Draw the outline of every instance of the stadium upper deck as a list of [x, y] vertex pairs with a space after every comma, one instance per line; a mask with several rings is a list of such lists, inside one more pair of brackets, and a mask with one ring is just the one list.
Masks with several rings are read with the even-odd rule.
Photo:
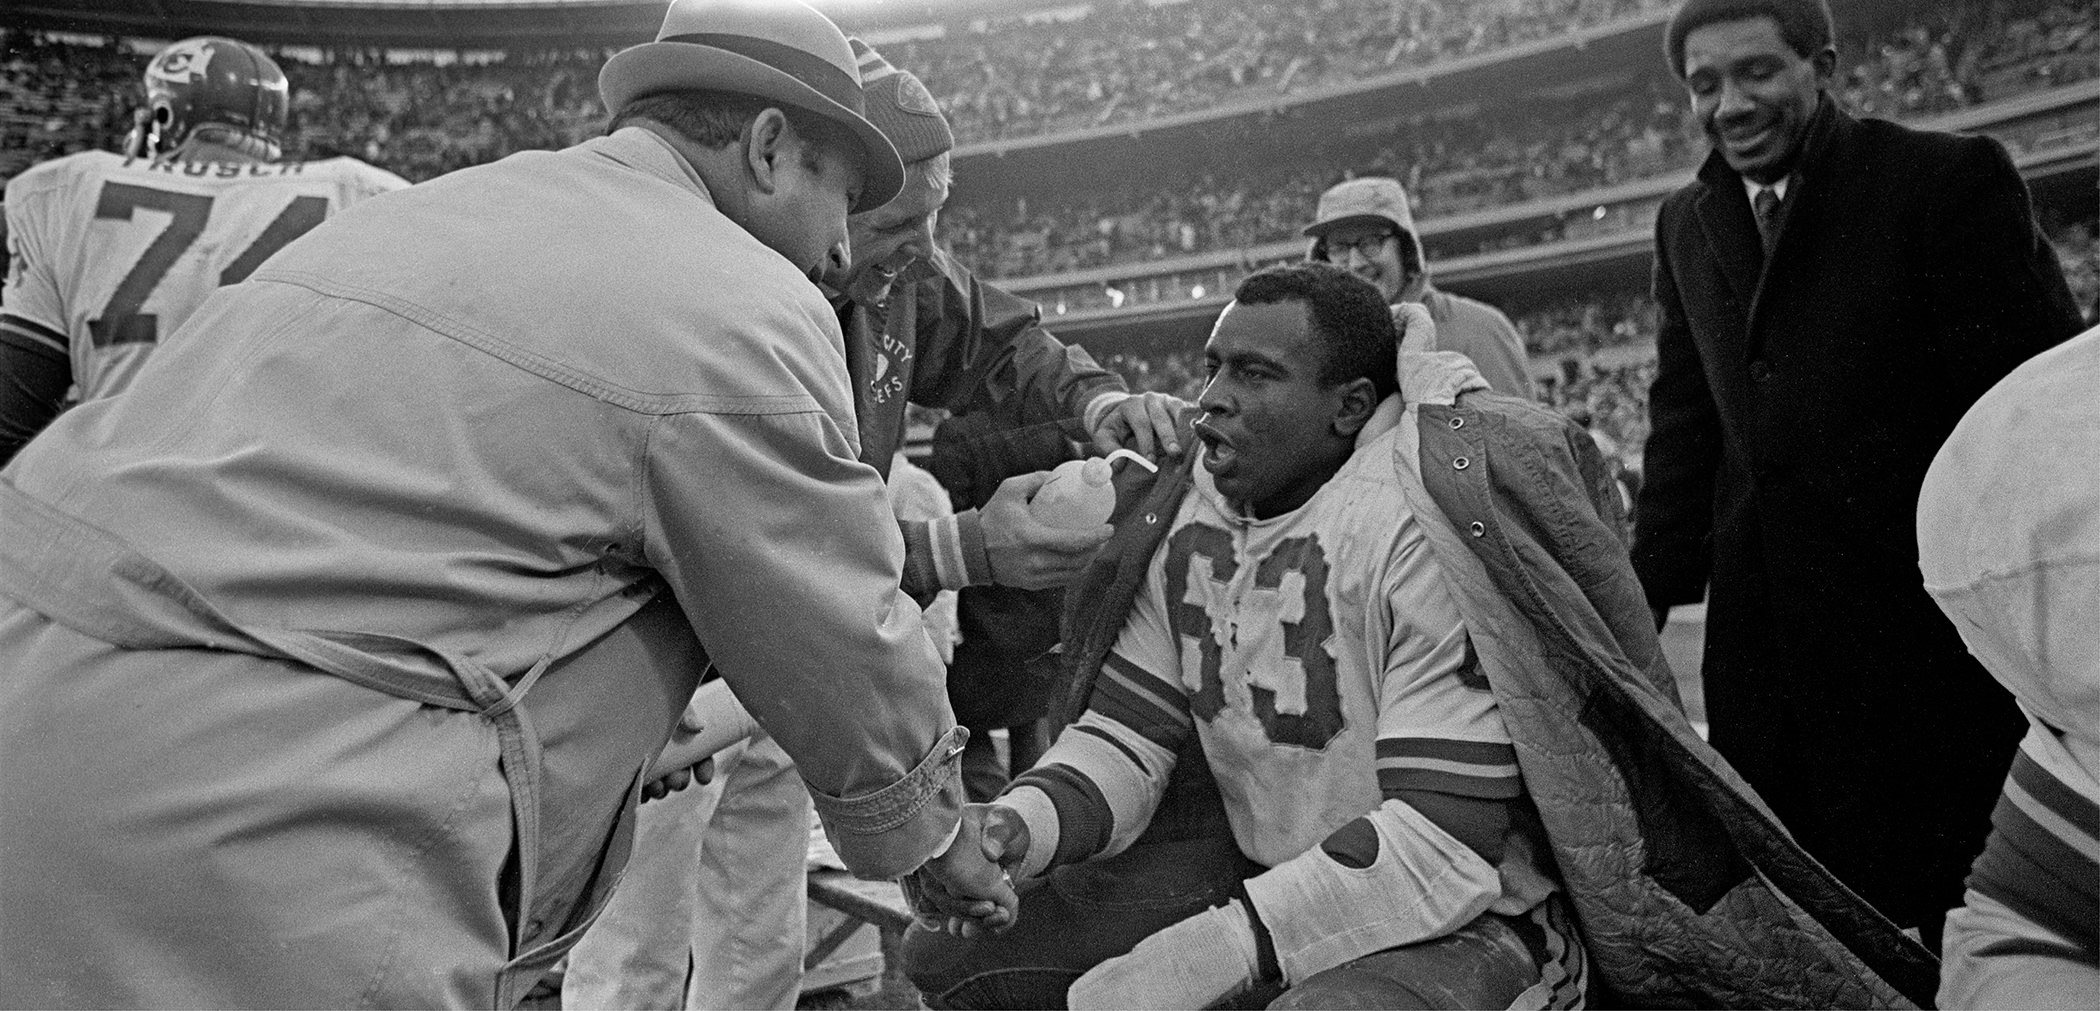
[[[1627, 168], [1543, 178], [1539, 145], [1514, 145], [1525, 115], [1571, 122], [1676, 86], [1660, 63], [1660, 31], [1669, 11], [1652, 0], [1450, 0], [1440, 5], [1324, 0], [1193, 0], [1160, 4], [1111, 0], [1053, 6], [1027, 0], [965, 0], [944, 5], [817, 0], [850, 29], [877, 39], [941, 93], [965, 138], [946, 236], [982, 268], [1043, 303], [1067, 334], [1087, 339], [1189, 337], [1251, 265], [1302, 255], [1294, 220], [1313, 192], [1348, 171], [1391, 170], [1412, 183], [1440, 283], [1505, 301], [1534, 302], [1581, 288], [1639, 288], [1654, 204], [1683, 178], [1701, 145], [1681, 124], [1656, 155]], [[334, 56], [294, 80], [317, 88], [301, 123], [314, 151], [332, 147], [371, 157], [418, 177], [531, 146], [557, 146], [597, 126], [588, 66], [605, 50], [649, 37], [662, 4], [581, 0], [553, 3], [408, 2], [292, 3], [263, 0], [103, 0], [90, 12], [41, 0], [17, 0], [7, 25], [150, 38], [216, 31]], [[2089, 10], [2083, 36], [2020, 41], [2014, 50], [2066, 51], [2085, 60], [2055, 79], [1970, 62], [1959, 69], [1978, 83], [1933, 125], [2000, 134], [2036, 179], [2062, 175], [2074, 216], [2091, 203], [2092, 150], [2100, 144], [2100, 85], [2059, 82], [2100, 70], [2100, 39]], [[1841, 35], [1864, 40], [1946, 11], [1975, 11], [1974, 30], [2058, 0], [1875, 0], [1838, 4]], [[416, 72], [373, 60], [377, 48], [510, 56], [474, 75]], [[1885, 49], [1848, 54], [1848, 62], [1879, 62], [1882, 88], [1932, 79]], [[1500, 163], [1458, 140], [1425, 149], [1397, 145], [1457, 124], [1499, 149]], [[1434, 18], [1394, 16], [1420, 6], [1482, 16], [1470, 34]], [[1107, 245], [1098, 255], [1017, 256], [1015, 246]], [[1103, 243], [1099, 235], [1132, 224], [1174, 240]], [[1162, 219], [1160, 193], [1201, 197], [1175, 207]]]

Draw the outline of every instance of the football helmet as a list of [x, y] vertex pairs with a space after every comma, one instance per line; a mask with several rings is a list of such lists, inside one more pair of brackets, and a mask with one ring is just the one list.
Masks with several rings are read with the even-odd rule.
[[126, 154], [149, 157], [165, 155], [201, 131], [211, 141], [271, 161], [279, 157], [288, 117], [289, 85], [280, 67], [258, 47], [231, 38], [204, 36], [185, 39], [169, 45], [150, 61], [144, 75], [148, 101], [126, 143]]

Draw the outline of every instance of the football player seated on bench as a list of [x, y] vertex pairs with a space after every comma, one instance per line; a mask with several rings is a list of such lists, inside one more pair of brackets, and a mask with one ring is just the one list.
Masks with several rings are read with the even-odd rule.
[[[1450, 522], [1404, 490], [1420, 441], [1412, 406], [1400, 395], [1399, 332], [1377, 289], [1327, 264], [1294, 264], [1249, 275], [1219, 318], [1204, 351], [1209, 378], [1193, 428], [1201, 450], [1177, 504], [1132, 522], [1166, 525], [1142, 568], [1122, 559], [1135, 593], [1080, 713], [1034, 767], [979, 813], [1025, 896], [1017, 927], [1004, 933], [912, 930], [906, 944], [908, 972], [934, 1006], [1193, 1007], [1281, 998], [1276, 1006], [1437, 1007], [1580, 1006], [1585, 961], [1504, 722], [1423, 525]], [[1445, 389], [1481, 388], [1462, 356], [1408, 356], [1410, 369], [1442, 370]], [[1186, 811], [1190, 784], [1223, 802], [1208, 832]], [[1179, 824], [1148, 833], [1157, 814]]]

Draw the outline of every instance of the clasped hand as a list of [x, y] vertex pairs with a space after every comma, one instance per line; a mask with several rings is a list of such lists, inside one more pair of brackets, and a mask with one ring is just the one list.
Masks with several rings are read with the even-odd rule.
[[1017, 922], [1019, 900], [1009, 873], [1027, 854], [1028, 830], [1017, 814], [1002, 805], [966, 804], [957, 837], [945, 852], [929, 861], [903, 881], [905, 895], [922, 928], [971, 937], [1005, 931]]

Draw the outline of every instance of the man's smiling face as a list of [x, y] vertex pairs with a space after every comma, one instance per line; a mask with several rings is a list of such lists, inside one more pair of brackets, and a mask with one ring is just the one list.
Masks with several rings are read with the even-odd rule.
[[1697, 120], [1714, 147], [1737, 172], [1757, 183], [1772, 183], [1789, 173], [1805, 140], [1821, 92], [1835, 76], [1835, 54], [1827, 49], [1804, 58], [1783, 39], [1776, 20], [1760, 16], [1704, 25], [1685, 34], [1683, 73]]
[[882, 302], [897, 274], [916, 262], [931, 259], [934, 243], [933, 236], [939, 212], [950, 195], [949, 167], [945, 155], [937, 160], [923, 161], [908, 167], [904, 189], [892, 201], [872, 210], [850, 216], [847, 220], [851, 265], [846, 273], [825, 278], [832, 287], [861, 302]]

